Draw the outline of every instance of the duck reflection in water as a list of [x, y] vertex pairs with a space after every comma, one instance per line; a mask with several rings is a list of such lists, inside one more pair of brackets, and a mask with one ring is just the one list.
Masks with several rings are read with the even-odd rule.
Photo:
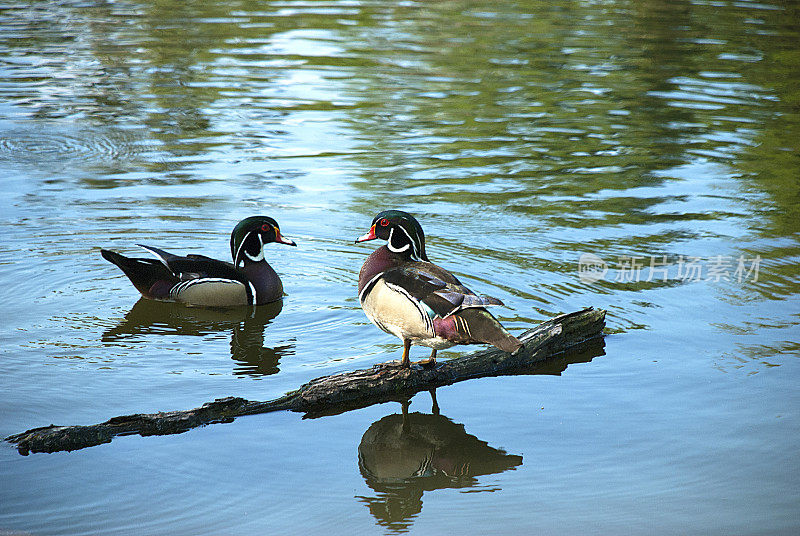
[[[402, 403], [402, 413], [387, 416], [372, 424], [363, 435], [358, 448], [359, 468], [368, 486], [377, 493], [375, 497], [357, 497], [367, 505], [379, 524], [395, 532], [407, 531], [416, 515], [422, 511], [422, 496], [425, 491], [446, 488], [472, 487], [478, 484], [478, 476], [505, 472], [522, 464], [522, 456], [506, 453], [467, 433], [463, 424], [457, 424], [440, 414], [435, 390], [431, 390], [432, 406], [431, 414], [408, 413], [409, 400]], [[567, 354], [515, 371], [513, 375], [559, 375], [572, 364], [587, 363], [604, 354], [604, 340], [600, 339], [588, 345], [580, 352]]]
[[378, 493], [378, 497], [358, 497], [367, 505], [379, 524], [398, 531], [404, 531], [410, 526], [412, 518], [421, 511], [423, 492], [437, 489], [477, 486], [477, 476], [504, 472], [522, 464], [522, 456], [508, 454], [467, 433], [463, 424], [457, 424], [440, 414], [434, 391], [431, 391], [433, 406], [431, 414], [408, 412], [409, 401], [402, 402], [402, 413], [389, 415], [373, 423], [363, 435], [358, 448], [359, 468], [368, 486]]
[[102, 342], [116, 342], [133, 336], [154, 334], [158, 335], [171, 334], [194, 336], [202, 336], [222, 332], [231, 332], [231, 357], [236, 364], [233, 371], [237, 375], [262, 376], [278, 373], [281, 358], [294, 354], [294, 344], [290, 343], [269, 347], [264, 346], [264, 329], [282, 310], [282, 300], [259, 306], [244, 306], [232, 308], [195, 308], [178, 303], [162, 302], [141, 298], [125, 316], [124, 320], [114, 327], [104, 332]]

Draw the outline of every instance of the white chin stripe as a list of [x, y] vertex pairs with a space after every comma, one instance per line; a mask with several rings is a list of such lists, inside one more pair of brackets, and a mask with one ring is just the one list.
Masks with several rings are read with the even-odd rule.
[[397, 253], [401, 253], [407, 251], [411, 247], [411, 243], [406, 243], [402, 248], [397, 248], [392, 244], [394, 227], [392, 228], [388, 239], [387, 246], [390, 251]]
[[390, 241], [387, 245], [388, 249], [393, 252], [397, 253], [401, 253], [406, 251], [410, 248], [410, 244], [407, 244], [401, 248], [396, 248], [392, 246], [392, 245]]
[[254, 257], [245, 251], [245, 254], [248, 259], [254, 262], [258, 262], [264, 260], [264, 256], [263, 249], [262, 249], [259, 254], [258, 256]]
[[[261, 235], [257, 234], [260, 245], [259, 253], [254, 257], [249, 254], [245, 248], [244, 252], [245, 256], [250, 260], [254, 262], [258, 262], [264, 260], [264, 244]], [[243, 245], [239, 248], [243, 247], [247, 237], [247, 235], [241, 244]]]

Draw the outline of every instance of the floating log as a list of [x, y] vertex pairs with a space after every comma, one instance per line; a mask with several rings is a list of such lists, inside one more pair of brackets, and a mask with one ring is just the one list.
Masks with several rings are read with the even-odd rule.
[[601, 336], [605, 323], [605, 310], [587, 308], [579, 311], [558, 316], [527, 331], [518, 337], [525, 345], [513, 355], [494, 348], [490, 348], [438, 363], [429, 369], [416, 364], [407, 370], [387, 362], [365, 369], [317, 378], [278, 398], [268, 401], [253, 401], [235, 397], [222, 398], [190, 410], [119, 416], [99, 424], [84, 426], [45, 426], [10, 436], [4, 439], [16, 445], [20, 453], [70, 451], [110, 442], [115, 436], [137, 434], [142, 436], [176, 434], [204, 425], [232, 421], [237, 417], [282, 410], [288, 410], [305, 413], [307, 418], [331, 415], [388, 401], [404, 401], [418, 392], [476, 378], [524, 373], [525, 369], [569, 351], [580, 351]]

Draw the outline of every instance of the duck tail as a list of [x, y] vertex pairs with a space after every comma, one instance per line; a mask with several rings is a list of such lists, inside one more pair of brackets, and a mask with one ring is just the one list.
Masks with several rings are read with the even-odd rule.
[[174, 275], [171, 274], [162, 263], [154, 259], [131, 258], [106, 249], [101, 249], [101, 254], [103, 258], [120, 268], [139, 292], [146, 297], [153, 297], [153, 288], [156, 283], [162, 281], [177, 281]]
[[465, 322], [468, 328], [470, 336], [477, 341], [488, 343], [506, 352], [513, 353], [520, 349], [523, 343], [507, 331], [491, 313], [484, 309], [475, 308], [461, 310], [458, 314]]

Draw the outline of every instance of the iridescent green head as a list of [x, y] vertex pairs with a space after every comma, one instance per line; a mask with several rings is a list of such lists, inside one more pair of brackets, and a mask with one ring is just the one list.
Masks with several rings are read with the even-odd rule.
[[237, 267], [244, 263], [264, 261], [264, 245], [275, 242], [292, 246], [296, 246], [295, 242], [282, 236], [278, 224], [273, 218], [266, 216], [251, 216], [239, 222], [232, 231], [230, 243], [233, 262]]
[[403, 254], [415, 260], [428, 261], [425, 249], [425, 239], [423, 229], [417, 220], [411, 215], [405, 212], [397, 210], [387, 210], [381, 212], [374, 218], [369, 232], [358, 238], [356, 242], [378, 239], [386, 240], [388, 249], [394, 253]]

